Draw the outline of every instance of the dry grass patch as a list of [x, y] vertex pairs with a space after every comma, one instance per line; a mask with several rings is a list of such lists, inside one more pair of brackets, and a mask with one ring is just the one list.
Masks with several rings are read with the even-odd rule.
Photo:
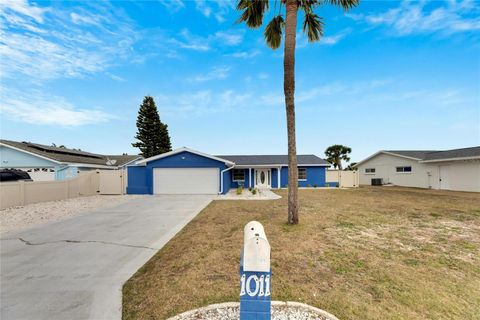
[[184, 311], [213, 303], [238, 300], [238, 267], [244, 226], [248, 221], [257, 220], [263, 223], [272, 248], [272, 299], [304, 302], [331, 312], [341, 319], [480, 319], [480, 198], [479, 194], [398, 188], [362, 188], [346, 190], [300, 190], [300, 224], [296, 226], [286, 225], [286, 191], [280, 191], [283, 199], [272, 201], [214, 201], [188, 225], [126, 283], [123, 290], [123, 319], [164, 319]]

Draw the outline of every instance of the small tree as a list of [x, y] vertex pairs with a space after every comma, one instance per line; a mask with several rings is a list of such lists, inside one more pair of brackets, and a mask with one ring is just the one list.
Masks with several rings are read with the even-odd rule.
[[339, 170], [342, 170], [342, 160], [343, 160], [349, 163], [350, 159], [348, 155], [352, 152], [351, 148], [341, 145], [332, 145], [325, 150], [325, 154], [327, 157], [327, 161], [334, 165], [335, 168], [339, 167]]
[[171, 143], [167, 125], [161, 122], [153, 97], [149, 96], [145, 96], [143, 102], [140, 106], [136, 123], [138, 130], [135, 139], [139, 140], [139, 142], [132, 143], [132, 146], [140, 149], [142, 155], [146, 158], [170, 151], [171, 151]]

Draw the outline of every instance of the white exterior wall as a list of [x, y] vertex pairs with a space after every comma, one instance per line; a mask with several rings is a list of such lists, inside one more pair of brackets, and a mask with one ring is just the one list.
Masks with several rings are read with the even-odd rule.
[[456, 161], [431, 163], [431, 166], [435, 166], [437, 170], [437, 175], [440, 175], [440, 172], [446, 171], [446, 177], [442, 177], [442, 184], [436, 187], [443, 189], [463, 191], [473, 191], [480, 192], [480, 160], [471, 160], [469, 161]]
[[[383, 178], [384, 183], [390, 183], [401, 186], [428, 188], [430, 187], [435, 188], [432, 184], [433, 182], [438, 180], [438, 172], [433, 172], [429, 166], [422, 164], [415, 160], [384, 154], [380, 154], [365, 162], [358, 166], [360, 185], [371, 185], [371, 178]], [[412, 166], [412, 173], [397, 173], [395, 168], [399, 166]], [[365, 173], [365, 168], [375, 168], [375, 174]], [[428, 174], [430, 171], [430, 177]]]
[[[460, 191], [473, 191], [480, 192], [480, 160], [440, 162], [432, 163], [422, 163], [416, 160], [385, 154], [379, 154], [358, 166], [360, 185], [371, 185], [371, 178], [382, 178], [385, 183], [390, 183], [400, 186], [426, 188], [455, 190]], [[412, 166], [412, 173], [397, 173], [395, 168], [400, 166]], [[444, 178], [443, 185], [440, 184], [440, 166], [442, 166], [442, 170], [448, 172]], [[365, 173], [365, 168], [375, 168], [375, 174]]]

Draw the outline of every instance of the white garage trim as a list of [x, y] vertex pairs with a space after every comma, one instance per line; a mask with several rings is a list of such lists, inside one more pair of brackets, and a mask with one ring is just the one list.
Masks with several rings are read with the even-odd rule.
[[218, 168], [153, 168], [153, 194], [218, 194], [220, 180]]

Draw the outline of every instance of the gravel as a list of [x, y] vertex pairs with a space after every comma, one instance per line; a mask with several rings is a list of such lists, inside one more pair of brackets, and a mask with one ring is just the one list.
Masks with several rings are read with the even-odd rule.
[[[272, 302], [271, 317], [272, 320], [338, 320], [336, 317], [324, 311], [301, 303], [283, 302]], [[180, 314], [168, 320], [199, 320], [203, 319], [214, 320], [239, 320], [239, 308], [238, 303], [224, 303], [194, 310]]]
[[256, 194], [254, 194], [247, 188], [246, 187], [240, 195], [236, 195], [236, 189], [229, 190], [227, 194], [219, 196], [218, 199], [221, 200], [274, 200], [279, 199], [282, 197], [268, 189], [256, 189]]
[[0, 233], [12, 231], [17, 231], [26, 228], [45, 223], [64, 219], [89, 212], [101, 208], [115, 206], [140, 197], [145, 197], [140, 195], [94, 195], [96, 196], [80, 197], [71, 199], [56, 201], [45, 202], [16, 207], [12, 207], [0, 210]]

